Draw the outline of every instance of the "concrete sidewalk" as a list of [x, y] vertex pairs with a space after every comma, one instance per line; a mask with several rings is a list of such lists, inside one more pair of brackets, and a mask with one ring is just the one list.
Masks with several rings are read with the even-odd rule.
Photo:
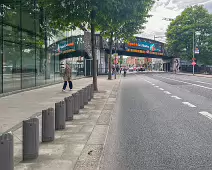
[[[99, 163], [105, 143], [106, 137], [108, 132], [110, 120], [114, 107], [116, 103], [117, 92], [119, 87], [120, 81], [120, 76], [115, 80], [108, 81], [106, 76], [98, 77], [98, 84], [99, 92], [94, 94], [94, 97], [85, 108], [80, 110], [80, 114], [74, 115], [74, 120], [66, 123], [66, 129], [61, 131], [56, 131], [55, 136], [55, 141], [48, 143], [41, 143], [39, 151], [39, 155], [38, 159], [26, 162], [22, 162], [22, 127], [15, 131], [13, 131], [14, 137], [14, 150], [15, 166], [15, 170], [59, 170], [57, 169], [66, 170], [94, 170], [98, 168]], [[54, 93], [54, 95], [49, 95], [52, 100], [48, 100], [47, 95], [43, 94], [45, 90], [35, 94], [40, 96], [33, 100], [37, 99], [39, 104], [34, 103], [34, 105], [37, 105], [36, 109], [40, 109], [42, 106], [42, 109], [47, 108], [52, 105], [52, 102], [59, 101], [66, 96], [70, 95], [71, 92], [66, 94], [61, 94], [61, 92], [54, 92], [53, 87], [48, 92], [50, 93]], [[82, 79], [74, 82], [75, 88], [77, 84], [79, 89], [82, 86], [91, 82], [90, 78], [86, 79]], [[44, 96], [47, 101], [44, 104]], [[41, 140], [41, 129], [40, 131], [40, 142]], [[57, 84], [54, 88], [60, 87]], [[40, 120], [40, 129], [42, 125]], [[41, 119], [41, 115], [37, 118]]]
[[0, 113], [0, 133], [2, 133], [6, 131], [13, 131], [19, 127], [20, 127], [23, 120], [40, 114], [42, 110], [47, 108], [50, 107], [54, 107], [55, 102], [57, 102], [63, 100], [65, 96], [66, 97], [89, 84], [92, 83], [92, 78], [82, 78], [84, 79], [73, 80], [73, 91], [62, 92], [62, 84], [63, 83], [54, 85], [29, 91], [27, 91], [4, 97], [0, 98], [0, 106], [1, 110]]

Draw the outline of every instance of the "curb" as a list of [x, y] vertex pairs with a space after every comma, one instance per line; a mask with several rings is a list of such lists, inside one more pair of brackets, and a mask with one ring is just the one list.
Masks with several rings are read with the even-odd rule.
[[[97, 125], [96, 123], [91, 133], [88, 138], [87, 143], [86, 141], [85, 145], [82, 150], [78, 158], [77, 159], [76, 164], [75, 164], [73, 169], [75, 170], [76, 168], [77, 162], [78, 162], [80, 157], [81, 157], [83, 151], [86, 147], [88, 144], [89, 139], [92, 134], [94, 129]], [[109, 94], [109, 95], [104, 104], [104, 106], [105, 106], [113, 91], [115, 86], [117, 85], [115, 84], [112, 85], [112, 89]], [[102, 143], [103, 147], [102, 152], [103, 154], [105, 144], [106, 144], [107, 135], [109, 130], [109, 127], [108, 130], [107, 129], [105, 140], [103, 144]], [[99, 167], [102, 156], [102, 153], [99, 159], [100, 160], [95, 161], [97, 162], [97, 170]], [[100, 117], [102, 113], [104, 109], [104, 107], [101, 111]], [[110, 126], [111, 118], [110, 119], [108, 127]], [[113, 106], [112, 112], [113, 114], [114, 108]], [[120, 76], [119, 81], [120, 83], [121, 78]], [[94, 94], [96, 93], [95, 91]]]
[[[208, 77], [204, 75], [198, 74], [193, 74], [195, 75], [191, 74], [188, 74], [184, 73], [186, 74], [182, 73], [178, 73], [175, 75], [185, 75], [190, 76], [201, 77], [208, 78], [212, 78], [212, 76], [210, 77]], [[175, 73], [171, 73], [169, 74], [173, 74]]]
[[[110, 117], [109, 126], [108, 124], [109, 127], [106, 133], [105, 141], [104, 141], [102, 153], [99, 160], [98, 165], [96, 169], [97, 170], [101, 169], [100, 168], [101, 161], [103, 156], [103, 154], [105, 150], [105, 146], [107, 141], [108, 135], [110, 128], [112, 120], [112, 115], [114, 112], [116, 107], [115, 104], [112, 110], [112, 113]], [[118, 87], [120, 86], [122, 75], [121, 75], [119, 79], [119, 82], [117, 83]], [[117, 92], [116, 99], [117, 99], [119, 92], [119, 90], [117, 90]], [[111, 92], [112, 93], [115, 86], [116, 85], [114, 85]]]

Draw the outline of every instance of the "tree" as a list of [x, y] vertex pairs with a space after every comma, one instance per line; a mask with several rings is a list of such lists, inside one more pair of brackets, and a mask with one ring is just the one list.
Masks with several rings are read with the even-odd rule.
[[62, 0], [64, 1], [58, 0], [49, 0], [47, 4], [47, 0], [39, 0], [39, 5], [45, 9], [48, 20], [46, 24], [47, 25], [51, 28], [56, 28], [57, 30], [61, 30], [65, 31], [76, 28], [76, 27], [83, 28], [88, 24], [88, 26], [91, 30], [92, 53], [93, 59], [93, 78], [94, 90], [98, 92], [97, 83], [97, 66], [96, 59], [94, 42], [95, 26], [96, 22], [95, 18], [97, 14], [103, 7], [102, 3], [105, 1], [97, 0]]
[[[136, 33], [142, 26], [153, 1], [154, 0], [133, 0], [129, 1], [121, 0], [62, 0], [49, 0], [47, 4], [45, 0], [39, 0], [39, 4], [43, 7], [46, 13], [48, 20], [46, 25], [56, 28], [59, 30], [64, 30], [72, 29], [76, 27], [84, 28], [87, 24], [91, 31], [92, 52], [93, 58], [93, 63], [94, 71], [93, 76], [94, 90], [98, 91], [97, 84], [97, 70], [94, 39], [95, 29], [97, 29], [105, 35], [110, 37], [110, 51], [112, 51], [113, 37], [128, 37]], [[111, 64], [111, 56], [110, 60], [109, 64]]]
[[[166, 33], [167, 39], [167, 45], [169, 54], [176, 56], [186, 60], [191, 60], [193, 57], [193, 53], [194, 47], [198, 47], [200, 51], [200, 54], [194, 56], [202, 63], [207, 64], [208, 64], [212, 63], [212, 58], [210, 57], [212, 54], [212, 44], [211, 46], [212, 38], [211, 39], [212, 31], [212, 15], [202, 6], [194, 6], [192, 7], [186, 8], [176, 19], [172, 21], [168, 28]], [[193, 42], [194, 39], [194, 44]]]
[[132, 39], [134, 34], [138, 33], [140, 30], [144, 28], [143, 25], [145, 23], [148, 16], [148, 12], [150, 9], [154, 1], [152, 0], [135, 0], [131, 1], [119, 0], [115, 1], [107, 0], [110, 2], [110, 6], [104, 8], [102, 12], [97, 17], [98, 30], [100, 30], [102, 35], [107, 38], [109, 38], [109, 46], [110, 50], [109, 63], [109, 70], [108, 79], [110, 80], [112, 76], [111, 75], [111, 70], [112, 50], [113, 42], [114, 40], [118, 41], [119, 40], [124, 41]]

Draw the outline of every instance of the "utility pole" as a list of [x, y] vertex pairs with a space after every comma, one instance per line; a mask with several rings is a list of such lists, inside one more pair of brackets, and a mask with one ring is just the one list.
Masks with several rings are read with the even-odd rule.
[[[193, 60], [194, 62], [195, 54], [195, 30], [193, 30]], [[193, 64], [193, 76], [195, 71], [195, 66]]]

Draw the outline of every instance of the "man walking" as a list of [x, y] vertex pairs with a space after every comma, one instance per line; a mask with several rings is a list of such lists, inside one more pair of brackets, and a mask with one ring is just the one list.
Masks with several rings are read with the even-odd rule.
[[66, 65], [65, 70], [63, 75], [64, 83], [62, 91], [65, 91], [67, 86], [67, 83], [69, 83], [69, 87], [71, 91], [73, 87], [73, 86], [71, 78], [72, 76], [72, 71], [71, 67], [67, 64]]

